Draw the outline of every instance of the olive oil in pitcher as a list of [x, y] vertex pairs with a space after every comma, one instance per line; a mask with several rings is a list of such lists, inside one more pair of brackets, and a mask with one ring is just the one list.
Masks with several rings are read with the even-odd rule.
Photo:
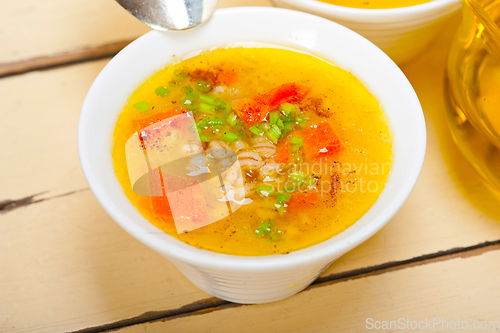
[[463, 8], [463, 21], [452, 45], [448, 59], [447, 76], [449, 99], [452, 107], [448, 111], [448, 119], [452, 134], [460, 150], [478, 173], [491, 185], [500, 191], [500, 29], [497, 23], [500, 19], [500, 0], [465, 0]]

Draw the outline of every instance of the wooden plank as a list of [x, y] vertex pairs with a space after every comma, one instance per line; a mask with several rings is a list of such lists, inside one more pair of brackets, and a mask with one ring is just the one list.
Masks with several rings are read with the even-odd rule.
[[64, 53], [76, 50], [134, 38], [150, 30], [149, 28], [137, 20], [114, 1], [88, 0], [75, 0], [71, 1], [57, 0], [50, 0], [42, 1], [29, 0], [27, 1], [10, 1], [4, 2], [0, 17], [0, 42], [3, 46], [0, 50], [0, 63], [4, 64], [44, 56]]
[[18, 199], [40, 193], [45, 193], [35, 198], [39, 199], [70, 192], [87, 187], [79, 162], [77, 148], [77, 128], [80, 109], [86, 94], [96, 76], [108, 61], [103, 60], [75, 66], [11, 77], [0, 80], [0, 132], [2, 136], [0, 143], [1, 159], [9, 163], [0, 163], [0, 200]]
[[0, 332], [56, 332], [69, 331], [116, 321], [159, 309], [165, 310], [180, 307], [210, 297], [187, 281], [170, 262], [135, 240], [109, 218], [88, 189], [79, 193], [35, 204], [0, 215], [0, 314]]
[[[361, 332], [370, 328], [377, 321], [397, 321], [390, 329], [372, 330], [386, 332], [403, 331], [418, 331], [419, 322], [441, 320], [441, 324], [427, 327], [427, 331], [435, 332], [454, 331], [452, 322], [462, 321], [460, 329], [464, 329], [467, 322], [469, 331], [480, 332], [498, 332], [500, 328], [500, 290], [497, 286], [497, 279], [500, 269], [497, 264], [500, 259], [500, 250], [485, 253], [481, 255], [464, 259], [460, 258], [386, 273], [379, 275], [337, 283], [318, 285], [291, 298], [278, 302], [268, 304], [231, 307], [224, 306], [219, 309], [198, 312], [192, 315], [122, 328], [118, 332], [122, 333], [145, 332], [253, 332], [257, 331], [280, 332]], [[483, 321], [483, 325], [490, 325], [490, 329], [480, 330], [473, 327], [475, 321]], [[400, 317], [407, 327], [398, 326]], [[448, 323], [447, 330], [444, 321]], [[420, 324], [422, 329], [426, 324]]]
[[155, 317], [155, 311], [177, 313], [184, 313], [201, 307], [199, 302], [211, 297], [189, 283], [167, 260], [133, 239], [108, 217], [89, 190], [17, 209], [0, 216], [0, 262], [3, 269], [0, 273], [0, 332], [40, 332], [71, 331], [94, 327], [131, 318], [135, 319]]
[[[0, 45], [4, 45], [0, 50], [0, 77], [43, 68], [48, 68], [61, 64], [67, 64], [90, 59], [96, 59], [108, 56], [112, 56], [131, 41], [151, 29], [126, 12], [117, 2], [110, 0], [74, 0], [70, 2], [62, 0], [47, 0], [42, 2], [34, 0], [25, 1], [9, 1], [4, 3], [0, 16]], [[220, 0], [217, 8], [240, 6], [269, 6], [270, 2], [266, 0]]]
[[83, 49], [79, 49], [75, 51], [48, 56], [44, 56], [8, 63], [0, 64], [0, 77], [4, 77], [23, 73], [36, 70], [47, 69], [59, 66], [73, 64], [85, 61], [97, 60], [108, 57], [112, 57], [132, 41], [133, 40], [126, 40]]

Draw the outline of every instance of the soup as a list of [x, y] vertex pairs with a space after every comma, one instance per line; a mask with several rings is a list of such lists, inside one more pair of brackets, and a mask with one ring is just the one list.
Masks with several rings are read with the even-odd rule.
[[[234, 255], [261, 255], [284, 254], [320, 243], [343, 231], [359, 219], [375, 202], [383, 189], [390, 172], [392, 159], [392, 140], [387, 120], [377, 101], [356, 77], [334, 65], [308, 53], [277, 47], [249, 47], [235, 46], [207, 51], [175, 63], [156, 73], [133, 93], [117, 120], [112, 154], [117, 177], [130, 201], [147, 220], [168, 234], [192, 246], [216, 252]], [[134, 155], [142, 157], [156, 153], [176, 168], [162, 167], [155, 173], [157, 163], [149, 169], [160, 181], [156, 195], [142, 195], [131, 171], [127, 143], [141, 137], [142, 142], [134, 144], [144, 150]], [[212, 205], [226, 205], [230, 213], [212, 222], [208, 217], [214, 210], [206, 210], [211, 204], [203, 193], [211, 190], [202, 186], [213, 180], [222, 184], [223, 195], [218, 195]], [[232, 160], [216, 172], [213, 162], [193, 168], [193, 163], [206, 163], [206, 156], [216, 159], [221, 152], [222, 162]], [[186, 174], [210, 169], [202, 182], [188, 180], [178, 172]], [[174, 159], [169, 149], [180, 156]], [[162, 132], [169, 124], [173, 129]]]
[[373, 9], [385, 9], [394, 8], [407, 7], [421, 4], [426, 3], [433, 0], [319, 0], [329, 4], [341, 6], [346, 7], [356, 8]]

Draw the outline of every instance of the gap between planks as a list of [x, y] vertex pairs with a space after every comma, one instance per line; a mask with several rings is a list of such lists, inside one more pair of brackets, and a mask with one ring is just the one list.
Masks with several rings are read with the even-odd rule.
[[[403, 269], [458, 258], [465, 258], [480, 255], [489, 251], [500, 250], [500, 240], [481, 243], [473, 246], [457, 248], [420, 256], [405, 260], [392, 262], [325, 276], [319, 278], [303, 291], [328, 285], [371, 276], [379, 275]], [[173, 310], [147, 312], [139, 316], [111, 323], [79, 330], [73, 333], [95, 333], [111, 331], [115, 331], [125, 327], [151, 322], [162, 321], [168, 321], [180, 318], [204, 314], [225, 309], [252, 305], [232, 303], [213, 297], [182, 306]]]
[[114, 56], [127, 45], [133, 41], [131, 40], [125, 40], [87, 48], [74, 51], [48, 56], [38, 57], [21, 61], [8, 63], [0, 63], [0, 78], [27, 73], [32, 71], [48, 69], [64, 66], [76, 64], [84, 62], [97, 60]]
[[36, 198], [44, 194], [48, 193], [48, 191], [41, 192], [36, 194], [19, 199], [13, 200], [6, 200], [0, 201], [0, 214], [3, 214], [13, 210], [33, 204], [39, 203], [45, 201], [63, 197], [71, 195], [77, 193], [89, 190], [91, 189], [87, 187], [84, 188], [60, 194], [38, 199]]

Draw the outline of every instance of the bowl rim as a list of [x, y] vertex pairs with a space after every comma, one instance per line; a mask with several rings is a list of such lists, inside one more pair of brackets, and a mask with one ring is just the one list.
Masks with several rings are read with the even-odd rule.
[[[314, 10], [318, 13], [323, 13], [337, 16], [338, 19], [344, 19], [354, 21], [360, 21], [386, 23], [396, 21], [401, 21], [412, 18], [420, 17], [426, 14], [440, 10], [449, 6], [456, 6], [462, 3], [462, 0], [432, 0], [429, 2], [410, 6], [384, 9], [372, 9], [347, 7], [325, 3], [317, 0], [277, 0], [283, 2], [293, 4], [304, 9]], [[271, 0], [273, 3], [275, 0]]]
[[357, 39], [373, 52], [370, 57], [378, 56], [380, 62], [385, 64], [403, 85], [414, 113], [414, 125], [417, 129], [419, 143], [413, 157], [416, 163], [411, 165], [411, 170], [389, 204], [384, 207], [383, 213], [379, 214], [363, 227], [356, 227], [356, 222], [344, 231], [321, 243], [283, 255], [245, 256], [224, 254], [200, 249], [185, 243], [163, 232], [163, 237], [157, 237], [148, 233], [115, 205], [110, 196], [99, 183], [90, 163], [92, 156], [88, 147], [90, 122], [89, 122], [90, 106], [94, 101], [100, 82], [127, 53], [133, 51], [148, 39], [163, 33], [156, 31], [151, 31], [136, 39], [116, 55], [99, 74], [90, 88], [83, 104], [78, 126], [78, 147], [80, 160], [84, 174], [91, 189], [97, 199], [109, 215], [123, 228], [134, 237], [146, 245], [172, 260], [177, 260], [191, 264], [198, 268], [220, 269], [226, 271], [245, 271], [249, 272], [270, 271], [279, 271], [292, 266], [298, 267], [322, 260], [334, 260], [365, 241], [382, 228], [396, 213], [410, 195], [421, 172], [426, 150], [426, 132], [425, 121], [420, 103], [411, 85], [399, 68], [387, 55], [367, 39], [347, 28], [329, 20], [310, 14], [282, 8], [262, 7], [237, 7], [217, 10], [211, 20], [218, 20], [237, 15], [258, 15], [264, 13], [271, 15], [289, 15], [291, 19], [317, 20], [326, 24], [350, 38]]

